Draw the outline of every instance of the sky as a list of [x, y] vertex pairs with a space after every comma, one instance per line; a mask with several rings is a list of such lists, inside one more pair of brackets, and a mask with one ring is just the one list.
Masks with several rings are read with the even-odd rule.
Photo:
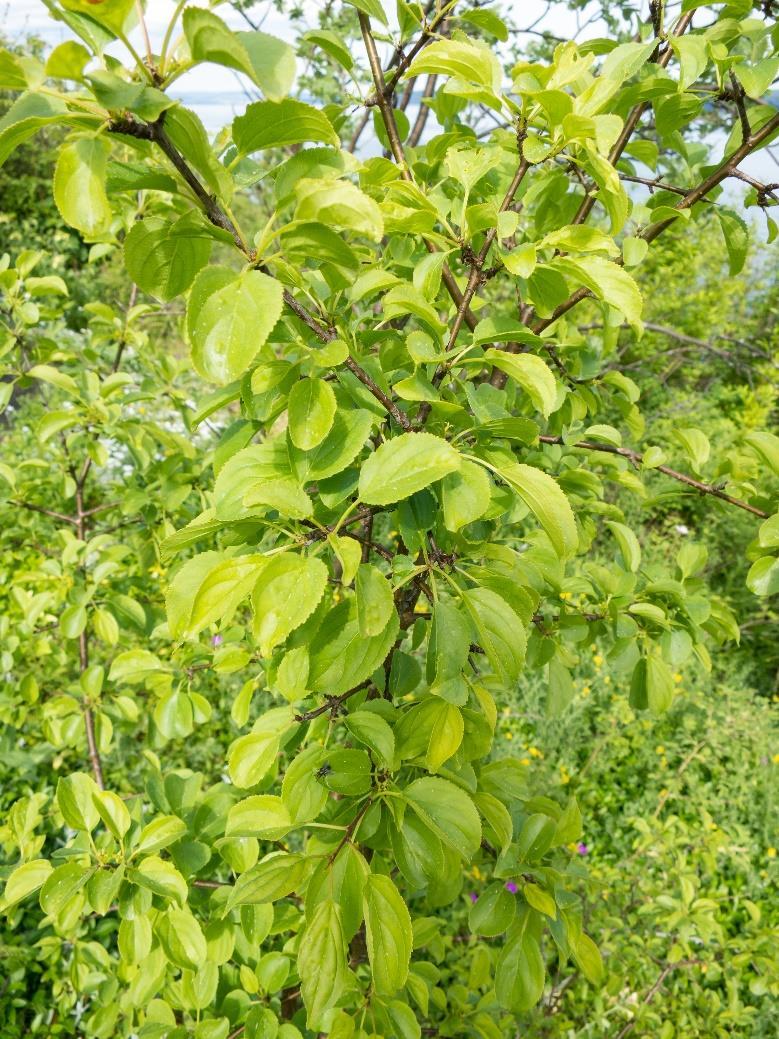
[[[210, 132], [215, 132], [243, 111], [247, 102], [247, 84], [239, 73], [211, 64], [197, 66], [178, 80], [171, 92], [196, 111]], [[52, 20], [42, 0], [0, 0], [0, 33], [19, 40], [33, 33], [54, 45], [67, 38], [67, 27]], [[557, 3], [545, 14], [548, 6], [545, 0], [519, 0], [527, 27], [543, 15], [543, 28], [564, 38], [586, 39], [605, 35], [603, 23], [590, 15], [597, 5], [589, 4], [577, 15]], [[250, 17], [265, 31], [293, 42], [295, 33], [286, 17], [275, 10], [270, 0], [255, 5]], [[175, 5], [174, 0], [146, 0], [146, 19], [153, 46], [160, 42]], [[742, 170], [765, 182], [779, 182], [779, 167], [764, 150], [743, 163]], [[240, 15], [226, 3], [217, 8], [219, 16], [236, 28], [249, 28]], [[302, 0], [307, 22], [313, 27], [326, 0]], [[141, 50], [140, 34], [136, 29], [131, 40]], [[514, 0], [498, 1], [494, 7], [498, 11]], [[112, 50], [118, 55], [125, 49], [120, 44]], [[388, 1], [385, 5], [388, 12], [395, 6]], [[731, 183], [731, 188], [740, 194], [740, 189]], [[206, 0], [201, 0], [201, 6], [206, 6]]]

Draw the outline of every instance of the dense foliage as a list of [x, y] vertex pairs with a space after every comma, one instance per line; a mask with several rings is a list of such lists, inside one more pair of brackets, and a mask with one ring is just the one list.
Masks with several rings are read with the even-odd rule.
[[[625, 5], [603, 5], [610, 36], [581, 43], [525, 34], [490, 7], [359, 0], [330, 6], [294, 47], [253, 25], [235, 32], [216, 10], [181, 2], [163, 39], [151, 39], [135, 0], [46, 0], [72, 37], [51, 51], [0, 51], [0, 88], [15, 97], [0, 121], [0, 162], [36, 157], [39, 184], [52, 146], [56, 239], [42, 250], [54, 211], [17, 187], [7, 206], [26, 218], [0, 270], [1, 576], [3, 899], [1, 1010], [7, 1035], [258, 1037], [474, 1035], [684, 1035], [775, 1034], [779, 918], [771, 897], [777, 741], [769, 671], [778, 665], [770, 600], [779, 588], [779, 439], [769, 430], [776, 407], [775, 190], [740, 167], [779, 135], [770, 89], [779, 68], [779, 31], [771, 4], [652, 4], [646, 21]], [[214, 138], [169, 88], [201, 62], [236, 70], [261, 95]], [[657, 1007], [663, 991], [673, 993], [673, 1016]]]

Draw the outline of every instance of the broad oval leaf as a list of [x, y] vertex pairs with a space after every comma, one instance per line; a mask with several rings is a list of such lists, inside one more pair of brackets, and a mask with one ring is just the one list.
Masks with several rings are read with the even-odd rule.
[[385, 505], [404, 499], [460, 468], [461, 457], [455, 448], [444, 439], [427, 433], [405, 433], [383, 443], [362, 465], [358, 491], [360, 500], [370, 505]]

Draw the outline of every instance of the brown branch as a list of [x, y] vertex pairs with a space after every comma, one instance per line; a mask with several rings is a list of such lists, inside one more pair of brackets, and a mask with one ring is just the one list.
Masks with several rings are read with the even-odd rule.
[[[700, 965], [703, 961], [696, 959], [682, 960], [672, 964], [666, 964], [663, 968], [658, 978], [642, 1001], [642, 1005], [648, 1005], [653, 999], [662, 986], [667, 976], [675, 970]], [[619, 1032], [616, 1039], [624, 1039], [635, 1026], [637, 1022], [636, 1017], [632, 1017]]]
[[[704, 494], [710, 495], [761, 518], [768, 518], [768, 513], [740, 499], [728, 495], [719, 487], [705, 483], [685, 474], [663, 465], [659, 465], [652, 468]], [[567, 445], [560, 436], [541, 435], [538, 440], [542, 443], [564, 446], [570, 448], [602, 452], [624, 457], [638, 467], [643, 463], [643, 454], [631, 449], [618, 447], [611, 445], [586, 441], [582, 441]]]
[[334, 697], [330, 696], [326, 697], [326, 702], [321, 706], [294, 716], [295, 720], [301, 723], [310, 721], [329, 712], [334, 716], [337, 714], [342, 704], [352, 696], [373, 684], [371, 679], [367, 679], [358, 685], [344, 693]]
[[407, 143], [409, 147], [416, 147], [420, 140], [431, 110], [429, 105], [425, 104], [425, 100], [432, 98], [434, 94], [437, 78], [437, 74], [430, 74], [427, 79], [423, 93], [420, 101], [420, 105], [415, 122], [410, 132]]
[[351, 841], [361, 822], [367, 812], [373, 803], [370, 797], [368, 798], [353, 819], [347, 826], [343, 837], [335, 849], [328, 858], [328, 865], [332, 866], [344, 846]]
[[747, 142], [751, 135], [751, 129], [745, 105], [745, 91], [731, 69], [729, 76], [731, 82], [733, 99], [735, 103], [741, 125], [742, 135], [742, 143]]
[[412, 427], [410, 419], [395, 403], [375, 382], [365, 370], [350, 357], [346, 358], [344, 364], [382, 405], [394, 421], [406, 432], [410, 431]]
[[72, 517], [59, 512], [42, 507], [26, 502], [14, 499], [10, 499], [8, 504], [50, 517], [59, 521], [71, 524], [76, 526], [76, 520]]
[[[689, 209], [730, 176], [733, 176], [739, 164], [747, 157], [779, 128], [779, 112], [761, 127], [749, 136], [734, 153], [695, 188], [690, 191], [675, 207], [679, 211]], [[650, 243], [678, 218], [672, 216], [647, 228], [640, 236]]]

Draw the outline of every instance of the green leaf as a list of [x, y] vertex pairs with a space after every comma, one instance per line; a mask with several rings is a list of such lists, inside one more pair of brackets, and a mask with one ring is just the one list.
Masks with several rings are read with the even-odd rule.
[[267, 656], [311, 615], [321, 599], [327, 584], [328, 575], [327, 566], [318, 558], [308, 558], [292, 553], [283, 553], [270, 559], [266, 564], [255, 587], [252, 599], [254, 615], [254, 633], [260, 644], [261, 655]]
[[213, 242], [196, 221], [184, 217], [171, 225], [162, 219], [150, 218], [135, 222], [124, 243], [124, 257], [127, 270], [134, 282], [144, 291], [164, 301], [170, 301], [188, 289], [198, 273], [208, 262]]
[[369, 756], [365, 751], [353, 748], [332, 751], [327, 754], [321, 780], [327, 788], [340, 794], [352, 797], [361, 796], [370, 790], [372, 783], [372, 766]]
[[295, 52], [291, 46], [276, 37], [260, 31], [249, 31], [235, 34], [243, 46], [251, 64], [253, 72], [252, 77], [267, 98], [272, 101], [281, 101], [289, 92], [295, 80], [296, 68]]
[[205, 963], [207, 955], [207, 942], [199, 923], [188, 909], [171, 908], [156, 922], [155, 931], [161, 942], [162, 947], [168, 960], [178, 967], [195, 971]]
[[283, 290], [279, 282], [256, 270], [245, 271], [233, 281], [209, 295], [199, 308], [191, 332], [193, 363], [199, 374], [208, 380], [223, 385], [232, 382], [248, 369], [280, 318], [283, 307]]
[[389, 724], [378, 714], [368, 710], [357, 710], [348, 715], [344, 720], [347, 728], [356, 739], [367, 746], [385, 766], [391, 767], [395, 756], [395, 740], [393, 731]]
[[744, 439], [747, 445], [751, 447], [767, 464], [775, 474], [779, 475], [779, 437], [766, 431], [755, 431], [746, 435]]
[[75, 773], [58, 780], [56, 796], [58, 806], [67, 825], [73, 829], [84, 832], [92, 832], [101, 817], [94, 801], [99, 790], [92, 777], [82, 773]]
[[671, 706], [674, 696], [674, 683], [670, 670], [661, 657], [653, 653], [640, 659], [635, 666], [631, 680], [630, 697], [631, 706], [637, 709], [649, 709], [654, 713], [659, 714], [665, 712]]
[[40, 63], [31, 57], [13, 54], [4, 48], [0, 48], [0, 89], [11, 91], [23, 91], [30, 87], [34, 88], [40, 85], [43, 79], [43, 68]]
[[404, 797], [410, 804], [421, 820], [437, 834], [441, 840], [468, 861], [480, 846], [481, 838], [481, 824], [478, 812], [472, 800], [466, 793], [449, 781], [438, 777], [423, 777], [411, 783], [404, 791]]
[[24, 94], [15, 101], [0, 120], [0, 168], [19, 146], [45, 126], [60, 121], [67, 113], [67, 106], [59, 99], [31, 92]]
[[674, 51], [679, 62], [680, 71], [679, 82], [679, 90], [684, 91], [699, 79], [707, 67], [709, 59], [708, 52], [708, 41], [704, 36], [687, 33], [683, 36], [675, 34], [669, 35], [669, 42]]
[[340, 910], [334, 901], [327, 899], [318, 904], [310, 921], [304, 930], [298, 949], [297, 967], [301, 982], [301, 993], [307, 1013], [307, 1027], [312, 1030], [321, 1030], [324, 1013], [337, 1003], [346, 985], [347, 974], [346, 953]]
[[512, 487], [535, 516], [545, 531], [558, 555], [563, 559], [571, 558], [578, 546], [578, 537], [574, 515], [567, 497], [553, 478], [542, 470], [520, 463], [507, 466], [497, 467], [498, 475]]
[[207, 572], [192, 598], [189, 617], [181, 637], [192, 638], [209, 625], [216, 622], [229, 620], [239, 605], [248, 597], [269, 564], [264, 557], [251, 555], [232, 557], [219, 562]]
[[98, 237], [107, 231], [112, 220], [112, 213], [105, 189], [107, 162], [111, 146], [103, 138], [80, 138], [61, 147], [54, 175], [54, 198], [61, 215], [66, 222], [89, 238]]
[[375, 242], [379, 242], [384, 234], [384, 224], [381, 210], [376, 202], [351, 182], [340, 180], [306, 180], [298, 181], [296, 188], [298, 203], [295, 213], [295, 220], [319, 222], [331, 228], [342, 231], [351, 231], [365, 236]]
[[187, 831], [187, 826], [181, 819], [174, 815], [162, 815], [149, 822], [143, 829], [133, 850], [134, 856], [151, 854], [171, 845], [181, 838]]
[[606, 525], [613, 535], [619, 547], [623, 562], [626, 568], [634, 573], [638, 571], [641, 561], [641, 548], [635, 533], [624, 524], [613, 521], [606, 521]]
[[346, 3], [372, 18], [376, 19], [386, 26], [388, 25], [387, 17], [384, 11], [380, 0], [345, 0]]
[[100, 0], [99, 4], [95, 4], [94, 0], [62, 0], [62, 6], [66, 11], [87, 16], [117, 35], [124, 30], [134, 10], [134, 0]]
[[3, 898], [3, 906], [6, 910], [21, 901], [42, 887], [52, 873], [53, 868], [48, 860], [42, 859], [35, 859], [16, 867], [8, 878], [5, 886]]
[[445, 476], [442, 481], [442, 501], [445, 527], [454, 533], [466, 525], [476, 520], [484, 514], [489, 506], [492, 486], [486, 471], [480, 466], [467, 460], [462, 460], [459, 469]]
[[273, 841], [282, 839], [293, 825], [287, 808], [281, 798], [275, 795], [255, 795], [241, 800], [231, 807], [228, 813], [225, 833], [225, 837], [255, 837]]
[[575, 283], [587, 287], [595, 297], [605, 302], [619, 311], [631, 326], [640, 332], [642, 328], [641, 318], [643, 306], [642, 296], [633, 277], [619, 265], [608, 260], [597, 256], [589, 256], [584, 260], [577, 260], [570, 257], [559, 258], [550, 262], [548, 266], [560, 272]]
[[464, 724], [462, 714], [458, 707], [441, 699], [435, 703], [436, 710], [430, 734], [425, 763], [429, 771], [436, 772], [440, 770], [441, 766], [455, 754], [461, 745], [464, 733]]
[[390, 618], [390, 622], [380, 634], [370, 637], [361, 636], [353, 609], [348, 602], [342, 602], [327, 615], [310, 644], [310, 659], [309, 686], [312, 690], [330, 695], [338, 695], [358, 685], [370, 676], [385, 660], [397, 636], [399, 628], [399, 621], [396, 611]]
[[69, 906], [94, 873], [97, 867], [88, 867], [76, 862], [69, 862], [54, 869], [41, 888], [39, 899], [41, 907], [46, 914], [55, 916]]
[[405, 74], [405, 78], [415, 77], [425, 73], [452, 76], [470, 83], [474, 83], [495, 94], [500, 94], [502, 75], [502, 70], [496, 55], [485, 45], [478, 45], [462, 41], [443, 39], [429, 44], [413, 61]]
[[552, 371], [542, 359], [532, 354], [509, 354], [504, 351], [490, 349], [485, 352], [484, 360], [506, 373], [525, 390], [536, 408], [546, 417], [557, 407], [557, 385]]
[[488, 588], [477, 588], [463, 592], [463, 600], [475, 626], [477, 641], [484, 651], [493, 669], [502, 682], [514, 686], [517, 681], [524, 662], [527, 644], [527, 637], [522, 622], [512, 608], [500, 595]]
[[293, 713], [290, 707], [268, 709], [256, 722], [252, 732], [237, 739], [230, 746], [228, 753], [228, 768], [231, 780], [236, 787], [244, 789], [254, 786], [264, 777], [274, 764], [279, 752], [281, 737], [292, 722]]
[[729, 274], [732, 276], [740, 273], [744, 266], [749, 251], [749, 228], [745, 220], [731, 209], [718, 207], [714, 208], [723, 234], [729, 262]]
[[600, 952], [592, 939], [586, 933], [581, 932], [576, 935], [569, 935], [569, 940], [573, 957], [577, 965], [589, 982], [597, 984], [603, 980], [605, 973], [604, 967]]
[[238, 877], [229, 895], [223, 911], [225, 915], [237, 906], [271, 903], [285, 897], [295, 891], [301, 883], [305, 874], [306, 861], [301, 855], [284, 852], [273, 852], [255, 866]]
[[296, 100], [287, 99], [280, 101], [270, 101], [257, 102], [248, 106], [243, 115], [236, 118], [233, 123], [233, 140], [240, 154], [249, 154], [263, 149], [283, 147], [308, 142], [319, 142], [339, 147], [340, 141], [332, 125], [324, 114], [311, 106]]
[[366, 637], [378, 635], [385, 629], [395, 609], [392, 589], [386, 577], [374, 565], [365, 563], [358, 567], [355, 584], [358, 623], [360, 634]]
[[348, 411], [338, 410], [335, 414], [331, 430], [319, 445], [304, 455], [293, 448], [291, 453], [295, 469], [302, 480], [324, 480], [341, 472], [353, 462], [364, 446], [374, 423], [374, 417], [366, 410]]
[[408, 497], [461, 467], [461, 456], [446, 440], [428, 433], [405, 433], [383, 443], [362, 465], [358, 491], [360, 500], [370, 505], [386, 505]]
[[302, 38], [306, 42], [319, 47], [347, 71], [351, 71], [354, 65], [354, 61], [346, 43], [343, 38], [330, 30], [322, 29], [316, 29], [308, 31]]
[[520, 918], [511, 930], [498, 958], [495, 979], [495, 991], [500, 1005], [513, 1013], [524, 1013], [537, 1004], [543, 994], [545, 975], [544, 962], [537, 939], [530, 931], [528, 924], [530, 909], [520, 911]]
[[184, 10], [182, 20], [183, 28], [193, 62], [213, 62], [245, 73], [254, 79], [254, 69], [246, 49], [236, 33], [232, 32], [218, 16], [202, 8], [191, 7]]
[[754, 594], [762, 597], [774, 595], [779, 593], [779, 558], [770, 556], [763, 556], [753, 563], [747, 575], [746, 584], [749, 590]]
[[472, 933], [487, 937], [494, 937], [505, 932], [514, 921], [516, 914], [516, 896], [511, 894], [500, 881], [490, 885], [480, 894], [478, 899], [471, 907], [469, 914], [469, 927]]
[[188, 891], [186, 882], [180, 872], [169, 862], [153, 855], [142, 860], [132, 875], [132, 880], [137, 884], [168, 900], [173, 900], [182, 906], [186, 903]]
[[382, 875], [370, 874], [366, 880], [364, 891], [364, 910], [368, 956], [375, 990], [380, 996], [392, 995], [404, 985], [408, 976], [413, 940], [411, 920], [407, 906], [390, 878]]
[[290, 438], [295, 446], [303, 451], [308, 451], [320, 444], [331, 430], [337, 406], [335, 395], [329, 383], [319, 378], [309, 378], [296, 383], [289, 396], [288, 406]]
[[111, 791], [97, 790], [93, 796], [93, 800], [100, 817], [108, 830], [117, 841], [121, 841], [131, 826], [131, 818], [128, 810], [123, 800], [117, 795]]

